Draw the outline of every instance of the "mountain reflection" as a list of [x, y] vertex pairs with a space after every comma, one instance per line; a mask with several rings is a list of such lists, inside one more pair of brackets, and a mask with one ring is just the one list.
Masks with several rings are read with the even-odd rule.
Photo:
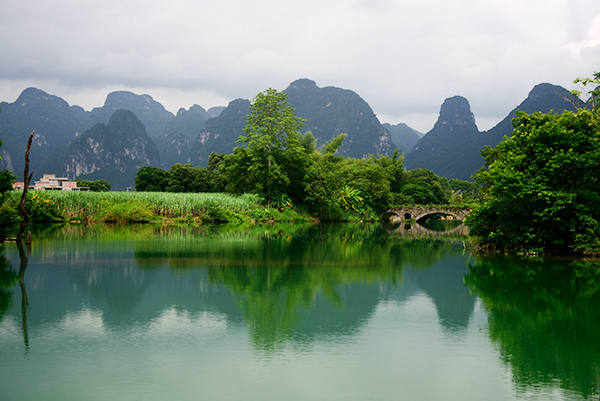
[[[457, 248], [452, 242], [439, 240], [392, 238], [382, 226], [369, 224], [321, 225], [255, 226], [251, 232], [221, 232], [217, 235], [180, 236], [179, 230], [164, 234], [164, 242], [136, 243], [135, 257], [140, 267], [148, 268], [167, 265], [179, 272], [199, 268], [206, 269], [210, 286], [223, 286], [231, 290], [247, 324], [255, 347], [268, 352], [282, 348], [285, 343], [293, 334], [305, 340], [323, 335], [335, 336], [352, 334], [365, 322], [381, 300], [402, 282], [405, 265], [418, 270], [427, 268]], [[424, 272], [415, 276], [415, 280], [422, 281], [428, 294], [434, 298], [443, 326], [466, 327], [474, 305], [474, 298], [467, 293], [462, 282], [463, 271], [441, 267], [430, 274]], [[453, 301], [464, 301], [462, 306], [448, 306]], [[466, 265], [463, 257], [459, 263], [464, 269]]]
[[502, 360], [511, 367], [514, 382], [525, 390], [540, 389], [540, 382], [552, 386], [558, 383], [561, 388], [574, 391], [586, 398], [600, 394], [600, 265], [598, 261], [544, 261], [537, 259], [516, 260], [500, 259], [481, 259], [471, 265], [465, 281], [482, 300], [489, 314], [489, 336], [499, 347]]
[[[462, 281], [466, 266], [462, 242], [390, 235], [386, 226], [373, 224], [290, 224], [286, 225], [214, 226], [193, 227], [171, 226], [72, 226], [39, 228], [34, 234], [38, 241], [28, 279], [33, 282], [30, 303], [45, 306], [32, 308], [28, 324], [64, 320], [65, 311], [78, 311], [83, 304], [89, 310], [100, 311], [104, 324], [114, 328], [126, 328], [135, 322], [148, 324], [170, 309], [177, 313], [201, 313], [208, 311], [223, 314], [233, 321], [244, 321], [256, 350], [271, 352], [282, 348], [289, 341], [307, 343], [317, 338], [354, 335], [367, 321], [381, 301], [404, 302], [411, 296], [424, 292], [434, 301], [442, 327], [452, 330], [466, 327], [474, 305], [474, 298], [467, 293]], [[12, 289], [19, 280], [4, 258], [2, 270], [4, 311], [9, 309]], [[65, 281], [44, 266], [54, 266], [64, 271]], [[452, 260], [453, 268], [444, 261], [451, 255], [460, 255]]]

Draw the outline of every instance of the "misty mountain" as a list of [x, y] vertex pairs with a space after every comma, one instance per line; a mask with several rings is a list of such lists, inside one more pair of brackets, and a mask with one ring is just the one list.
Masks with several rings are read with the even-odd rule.
[[300, 79], [291, 83], [284, 92], [288, 95], [288, 102], [295, 111], [296, 115], [305, 119], [303, 132], [311, 131], [317, 141], [317, 146], [321, 146], [343, 133], [348, 134], [337, 153], [349, 157], [361, 158], [370, 154], [379, 154], [390, 155], [395, 149], [390, 134], [380, 123], [369, 105], [357, 94], [353, 91], [334, 87], [319, 88], [314, 81], [307, 79]]
[[[28, 135], [32, 130], [36, 133], [31, 152], [31, 169], [35, 177], [45, 173], [59, 174], [63, 160], [71, 173], [103, 178], [99, 171], [129, 171], [132, 166], [116, 163], [113, 170], [108, 169], [109, 156], [97, 160], [90, 154], [83, 156], [84, 148], [80, 133], [92, 129], [94, 135], [88, 135], [98, 147], [121, 161], [127, 159], [114, 146], [123, 146], [122, 152], [136, 150], [135, 165], [151, 164], [168, 168], [175, 163], [191, 163], [195, 165], [206, 165], [211, 152], [230, 153], [244, 129], [251, 101], [243, 99], [234, 100], [226, 108], [216, 107], [206, 110], [195, 104], [188, 110], [180, 109], [176, 117], [148, 95], [137, 95], [130, 92], [113, 92], [107, 96], [104, 106], [88, 112], [77, 106], [71, 106], [62, 99], [34, 88], [27, 88], [14, 103], [0, 102], [0, 138], [5, 144], [0, 149], [0, 168], [9, 168], [21, 178], [24, 165], [23, 157]], [[528, 113], [573, 110], [573, 106], [566, 99], [572, 99], [570, 93], [562, 87], [549, 84], [540, 84], [534, 87], [527, 98], [498, 124], [487, 132], [479, 132], [467, 100], [458, 96], [447, 99], [442, 106], [435, 126], [422, 139], [417, 139], [419, 133], [404, 124], [382, 126], [367, 103], [352, 91], [331, 87], [319, 88], [313, 80], [301, 79], [291, 83], [285, 92], [297, 115], [306, 119], [304, 131], [312, 131], [319, 147], [341, 133], [349, 134], [339, 152], [346, 156], [361, 157], [367, 154], [390, 154], [396, 146], [406, 153], [405, 166], [409, 169], [423, 167], [449, 178], [469, 179], [484, 163], [480, 151], [486, 146], [495, 146], [512, 132], [511, 121], [518, 109]], [[123, 142], [112, 134], [100, 134], [100, 128], [92, 127], [94, 123], [103, 123], [106, 130], [115, 110], [125, 108], [135, 115], [149, 136], [154, 135], [153, 144], [146, 143], [148, 155], [129, 142], [129, 134], [121, 130]], [[70, 155], [71, 160], [64, 160], [72, 140], [79, 153]], [[155, 143], [160, 152], [161, 165], [151, 149]], [[142, 137], [138, 124], [131, 124], [135, 136]], [[110, 182], [117, 188], [120, 184]]]
[[111, 183], [112, 189], [121, 190], [134, 186], [134, 179], [138, 169], [144, 166], [160, 166], [160, 157], [157, 147], [147, 133], [143, 124], [131, 111], [121, 109], [114, 112], [107, 124], [98, 123], [71, 142], [64, 160], [62, 172], [71, 179], [87, 179], [91, 180], [104, 179]]
[[175, 117], [171, 112], [167, 111], [163, 105], [156, 101], [149, 95], [138, 95], [131, 92], [123, 91], [117, 91], [109, 94], [106, 99], [103, 107], [94, 108], [91, 112], [89, 119], [89, 126], [98, 123], [107, 123], [115, 111], [121, 109], [125, 109], [131, 111], [143, 123], [148, 135], [153, 138], [158, 137], [165, 126], [173, 121]]
[[238, 144], [235, 144], [240, 135], [244, 134], [243, 130], [246, 125], [246, 119], [250, 112], [250, 101], [245, 99], [237, 99], [229, 103], [229, 104], [218, 116], [207, 120], [203, 128], [192, 145], [190, 162], [197, 166], [206, 166], [210, 153], [231, 153], [233, 149]]
[[45, 173], [59, 173], [60, 162], [64, 158], [69, 144], [73, 138], [88, 128], [87, 114], [81, 107], [68, 105], [64, 100], [35, 88], [28, 88], [22, 92], [18, 99], [13, 103], [0, 102], [0, 140], [5, 143], [0, 149], [1, 158], [0, 163], [0, 169], [7, 168], [16, 173], [21, 181], [24, 168], [24, 156], [28, 138], [31, 132], [35, 130], [35, 134], [30, 154], [30, 172], [34, 171], [34, 176], [41, 175]]
[[175, 163], [188, 163], [189, 161], [191, 144], [194, 142], [205, 123], [211, 116], [206, 110], [195, 103], [188, 111], [181, 107], [174, 119], [173, 119], [163, 127], [159, 136], [154, 139], [155, 142], [159, 149], [161, 155], [162, 167], [168, 169]]
[[396, 125], [391, 125], [387, 123], [384, 123], [383, 126], [390, 134], [392, 140], [395, 146], [399, 148], [401, 153], [408, 153], [420, 139], [424, 135], [403, 123], [400, 123]]
[[467, 99], [457, 96], [445, 100], [441, 107], [440, 114], [434, 126], [413, 148], [405, 157], [404, 163], [407, 169], [424, 168], [431, 170], [435, 173], [444, 177], [465, 179], [463, 171], [474, 171], [479, 168], [480, 160], [471, 156], [467, 150], [478, 147], [480, 133], [477, 127]]
[[224, 106], [217, 106], [210, 108], [207, 110], [207, 114], [212, 118], [213, 117], [218, 117], [222, 111], [227, 107]]
[[438, 120], [432, 129], [414, 146], [413, 150], [406, 155], [404, 162], [407, 169], [422, 168], [430, 169], [439, 175], [449, 178], [455, 178], [467, 180], [484, 164], [481, 152], [486, 146], [495, 147], [503, 140], [504, 136], [510, 137], [512, 130], [511, 122], [518, 110], [530, 113], [538, 111], [543, 113], [554, 112], [561, 113], [565, 110], [574, 110], [574, 106], [566, 99], [575, 100], [567, 90], [559, 86], [544, 83], [535, 86], [524, 101], [507, 115], [503, 120], [490, 130], [480, 133], [476, 125], [467, 100], [459, 96], [446, 99], [442, 106]]
[[[288, 101], [296, 115], [305, 119], [303, 132], [311, 131], [317, 141], [317, 147], [330, 141], [338, 135], [344, 133], [348, 134], [338, 153], [350, 157], [360, 158], [369, 154], [391, 154], [395, 148], [390, 135], [377, 119], [369, 105], [355, 93], [351, 91], [332, 87], [320, 88], [313, 81], [306, 79], [301, 79], [294, 82], [284, 91], [288, 96]], [[239, 99], [231, 103], [217, 118], [208, 120], [193, 146], [191, 159], [193, 164], [205, 166], [211, 152], [222, 153], [231, 153], [239, 136], [243, 134], [246, 123], [246, 118], [249, 114], [250, 100]]]

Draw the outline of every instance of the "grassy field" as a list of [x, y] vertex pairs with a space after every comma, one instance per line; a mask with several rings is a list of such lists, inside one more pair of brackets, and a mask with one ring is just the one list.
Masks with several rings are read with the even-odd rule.
[[[248, 194], [237, 196], [220, 193], [170, 193], [148, 192], [81, 192], [59, 191], [32, 191], [30, 196], [35, 196], [38, 203], [46, 207], [54, 205], [60, 214], [68, 221], [105, 222], [139, 222], [165, 220], [189, 223], [251, 221], [300, 221], [310, 219], [308, 215], [300, 214], [291, 209], [283, 211], [262, 206], [262, 200], [258, 195]], [[21, 191], [15, 191], [11, 194], [15, 200], [21, 196]]]

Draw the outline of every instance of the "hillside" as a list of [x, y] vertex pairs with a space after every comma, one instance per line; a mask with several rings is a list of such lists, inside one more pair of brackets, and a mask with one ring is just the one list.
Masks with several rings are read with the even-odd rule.
[[487, 146], [494, 147], [506, 136], [510, 136], [512, 131], [511, 121], [516, 114], [517, 110], [532, 113], [537, 111], [546, 113], [552, 110], [559, 113], [565, 110], [574, 110], [573, 105], [564, 99], [573, 99], [567, 90], [559, 86], [544, 83], [535, 86], [524, 101], [515, 108], [499, 123], [490, 130], [480, 133], [475, 124], [474, 117], [465, 98], [457, 97], [447, 99], [442, 106], [438, 120], [435, 125], [415, 146], [405, 157], [405, 165], [407, 169], [422, 168], [430, 169], [439, 175], [449, 178], [468, 180], [479, 168], [483, 167], [483, 158], [480, 152]]
[[229, 103], [229, 104], [218, 116], [207, 120], [203, 128], [192, 145], [190, 162], [197, 166], [206, 166], [210, 153], [231, 153], [239, 136], [244, 134], [243, 130], [246, 125], [246, 119], [249, 114], [250, 101], [245, 99], [237, 99]]
[[144, 166], [160, 166], [160, 159], [158, 149], [147, 133], [141, 121], [131, 112], [127, 110], [118, 110], [113, 113], [108, 124], [98, 123], [71, 142], [63, 164], [62, 173], [72, 179], [87, 179], [91, 180], [104, 179], [111, 183], [112, 189], [121, 190], [134, 186], [134, 179], [138, 169]]
[[88, 122], [90, 126], [99, 123], [107, 123], [115, 111], [121, 109], [125, 109], [131, 111], [143, 124], [148, 135], [153, 138], [158, 137], [166, 125], [172, 122], [176, 118], [173, 114], [165, 109], [163, 105], [156, 101], [149, 95], [138, 95], [131, 92], [123, 91], [117, 91], [109, 94], [106, 99], [102, 107], [95, 108], [91, 111]]
[[337, 153], [350, 157], [361, 158], [370, 154], [391, 154], [396, 147], [393, 143], [390, 134], [380, 123], [371, 108], [359, 95], [352, 91], [333, 87], [319, 88], [314, 81], [307, 79], [300, 79], [291, 83], [284, 92], [288, 95], [289, 104], [294, 108], [297, 116], [306, 119], [303, 132], [311, 131], [317, 141], [317, 146], [321, 146], [344, 132], [347, 136]]
[[[294, 82], [284, 91], [288, 96], [288, 102], [295, 110], [296, 115], [305, 119], [303, 132], [311, 131], [317, 140], [317, 146], [322, 146], [343, 132], [348, 135], [338, 152], [349, 157], [359, 158], [371, 154], [391, 154], [395, 148], [389, 133], [379, 122], [369, 105], [355, 93], [351, 91], [332, 87], [320, 88], [312, 81], [307, 79], [301, 79]], [[243, 133], [246, 123], [246, 118], [249, 113], [250, 101], [243, 99], [238, 99], [230, 104], [217, 118], [209, 119], [192, 147], [192, 164], [200, 166], [206, 165], [210, 152], [230, 153], [237, 144], [235, 142]]]
[[35, 131], [30, 157], [30, 170], [37, 174], [50, 173], [59, 174], [57, 161], [64, 158], [69, 144], [74, 137], [88, 128], [87, 116], [84, 110], [77, 106], [69, 106], [67, 102], [62, 99], [35, 88], [28, 88], [22, 92], [18, 99], [13, 103], [0, 102], [0, 139], [5, 143], [0, 149], [2, 157], [0, 161], [0, 169], [8, 168], [13, 171], [22, 179], [24, 164], [24, 155], [28, 137], [31, 132]]
[[384, 123], [383, 126], [390, 134], [392, 141], [396, 147], [398, 147], [402, 153], [406, 153], [410, 152], [423, 135], [423, 134], [415, 130], [404, 123], [400, 123], [396, 125], [392, 125], [388, 123]]

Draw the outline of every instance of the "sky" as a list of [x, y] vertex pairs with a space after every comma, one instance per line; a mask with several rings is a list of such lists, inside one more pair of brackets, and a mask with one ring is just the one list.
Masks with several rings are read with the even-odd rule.
[[268, 88], [283, 90], [298, 78], [310, 78], [320, 87], [333, 86], [354, 91], [367, 101], [382, 123], [404, 123], [424, 133], [433, 127], [444, 99], [457, 95], [468, 99], [480, 130], [491, 128], [527, 97], [535, 84], [547, 82], [575, 90], [573, 80], [600, 71], [600, 0], [282, 0], [0, 0], [0, 100], [13, 103], [25, 88], [35, 87], [88, 110], [102, 106], [108, 93], [119, 89], [149, 95], [173, 112], [198, 104], [203, 107], [224, 106], [236, 98], [252, 99], [258, 93]]

